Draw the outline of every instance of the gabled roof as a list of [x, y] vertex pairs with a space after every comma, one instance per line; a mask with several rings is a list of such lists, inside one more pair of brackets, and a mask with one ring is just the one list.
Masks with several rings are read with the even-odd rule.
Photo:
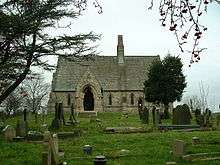
[[89, 70], [95, 77], [100, 84], [103, 90], [143, 90], [144, 84], [143, 86], [144, 81], [148, 78], [148, 69], [151, 63], [155, 60], [160, 60], [159, 55], [157, 56], [125, 56], [125, 63], [123, 66], [118, 64], [117, 60], [117, 56], [98, 56], [94, 57], [94, 59], [78, 61], [79, 62], [70, 61], [66, 59], [60, 57], [58, 61], [57, 69], [53, 76], [52, 91], [75, 91], [78, 83], [83, 75]]

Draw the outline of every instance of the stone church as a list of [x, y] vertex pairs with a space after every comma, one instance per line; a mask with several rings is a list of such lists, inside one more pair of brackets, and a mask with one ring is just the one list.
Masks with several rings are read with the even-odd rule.
[[125, 56], [124, 53], [123, 36], [118, 34], [117, 56], [96, 56], [92, 59], [79, 61], [70, 61], [59, 56], [56, 72], [53, 74], [52, 89], [48, 105], [48, 111], [54, 111], [55, 103], [63, 103], [64, 111], [70, 111], [71, 107], [78, 113], [84, 112], [89, 113], [103, 111], [137, 111], [139, 105], [145, 105], [147, 104], [144, 99], [144, 82], [148, 77], [148, 71], [149, 67], [154, 60], [160, 60], [159, 55], [155, 56]]

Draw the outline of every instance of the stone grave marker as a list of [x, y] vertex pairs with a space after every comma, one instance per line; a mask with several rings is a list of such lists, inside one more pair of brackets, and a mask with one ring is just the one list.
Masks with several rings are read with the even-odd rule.
[[216, 123], [217, 129], [220, 129], [220, 115], [219, 113], [216, 117]]
[[15, 130], [12, 126], [8, 125], [3, 129], [4, 139], [7, 141], [13, 141], [13, 139], [16, 135], [16, 131]]
[[161, 122], [160, 116], [160, 112], [159, 109], [156, 109], [155, 114], [155, 125], [158, 126]]
[[19, 121], [17, 121], [16, 130], [16, 136], [25, 137], [26, 137], [28, 130], [28, 126], [26, 121], [17, 120]]
[[173, 110], [173, 118], [172, 123], [175, 125], [187, 125], [191, 124], [191, 116], [189, 107], [185, 104], [181, 105], [179, 105], [174, 109]]
[[185, 142], [181, 140], [176, 140], [173, 142], [172, 151], [174, 156], [180, 157], [184, 155], [185, 153]]
[[155, 119], [155, 114], [156, 108], [157, 107], [153, 106], [152, 111], [152, 117], [153, 125], [155, 125], [156, 124]]
[[147, 124], [149, 124], [149, 111], [145, 106], [142, 112], [142, 123]]

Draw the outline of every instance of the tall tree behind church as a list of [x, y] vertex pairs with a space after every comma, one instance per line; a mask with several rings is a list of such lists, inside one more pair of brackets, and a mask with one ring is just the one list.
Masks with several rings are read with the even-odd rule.
[[169, 113], [168, 109], [169, 107], [169, 103], [171, 103], [175, 101], [179, 101], [181, 100], [184, 89], [186, 86], [185, 77], [182, 72], [182, 69], [183, 65], [180, 58], [168, 55], [161, 61], [155, 61], [151, 66], [149, 70], [149, 76], [148, 80], [145, 81], [144, 86], [145, 98], [147, 101], [155, 103], [156, 102], [163, 103], [165, 107], [164, 113], [165, 117], [165, 118], [169, 118]]

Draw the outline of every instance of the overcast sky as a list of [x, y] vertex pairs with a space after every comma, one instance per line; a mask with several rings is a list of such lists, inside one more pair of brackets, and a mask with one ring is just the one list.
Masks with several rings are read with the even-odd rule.
[[160, 55], [161, 59], [169, 52], [173, 55], [180, 55], [181, 58], [184, 64], [184, 72], [187, 77], [187, 87], [185, 90], [184, 97], [192, 95], [199, 95], [199, 82], [203, 82], [204, 86], [209, 88], [209, 103], [213, 110], [219, 110], [218, 106], [220, 103], [220, 28], [220, 5], [210, 5], [207, 13], [202, 21], [209, 28], [202, 40], [201, 47], [206, 47], [208, 48], [201, 57], [201, 61], [190, 68], [188, 66], [190, 58], [190, 55], [181, 53], [174, 35], [165, 28], [162, 27], [159, 21], [159, 15], [157, 5], [150, 11], [147, 10], [148, 4], [148, 0], [128, 1], [129, 0], [99, 0], [103, 8], [103, 14], [98, 14], [97, 9], [90, 3], [88, 9], [84, 14], [73, 22], [70, 29], [66, 31], [62, 29], [55, 31], [59, 33], [67, 32], [73, 34], [80, 32], [88, 32], [93, 31], [98, 34], [102, 34], [102, 39], [98, 42], [99, 46], [97, 50], [101, 51], [100, 55], [112, 55], [116, 56], [117, 35], [122, 34], [123, 35], [125, 50], [125, 55]]

